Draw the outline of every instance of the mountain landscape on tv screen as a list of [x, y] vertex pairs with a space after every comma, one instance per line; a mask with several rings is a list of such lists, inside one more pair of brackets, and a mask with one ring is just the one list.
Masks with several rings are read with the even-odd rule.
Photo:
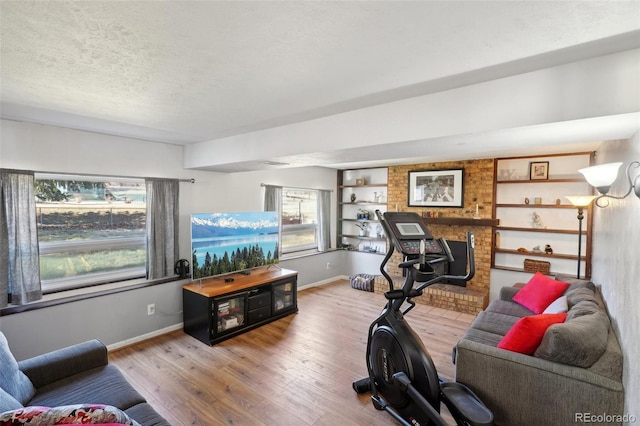
[[240, 271], [278, 262], [278, 255], [279, 249], [278, 240], [279, 220], [276, 212], [243, 212], [239, 213], [218, 213], [192, 214], [191, 219], [192, 249], [192, 275], [194, 279]]
[[192, 215], [191, 225], [192, 229], [192, 238], [206, 238], [222, 236], [226, 236], [243, 235], [259, 233], [278, 233], [278, 218], [275, 212], [261, 212], [257, 213], [238, 213], [216, 214], [196, 214]]

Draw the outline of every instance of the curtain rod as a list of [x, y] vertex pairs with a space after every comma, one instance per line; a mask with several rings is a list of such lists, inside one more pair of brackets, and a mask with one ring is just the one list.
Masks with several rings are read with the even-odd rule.
[[[84, 173], [64, 172], [59, 172], [43, 171], [33, 170], [32, 173], [43, 174], [57, 175], [70, 176], [82, 176], [103, 177], [107, 178], [111, 177], [125, 179], [138, 179], [153, 178], [155, 177], [149, 177], [131, 176], [121, 175], [107, 174], [109, 175], [101, 174]], [[182, 179], [176, 179], [180, 182], [196, 183], [194, 178], [184, 178]], [[164, 179], [162, 178], [155, 178], [157, 179]], [[170, 177], [165, 179], [171, 179]]]
[[[312, 188], [304, 187], [286, 186], [287, 189], [288, 188], [295, 189], [314, 190], [323, 190], [331, 192], [333, 192], [334, 191], [332, 189], [328, 189], [330, 190], [324, 189]], [[275, 185], [262, 183], [260, 185], [261, 187], [270, 186], [281, 188], [284, 188], [285, 186], [279, 185]]]

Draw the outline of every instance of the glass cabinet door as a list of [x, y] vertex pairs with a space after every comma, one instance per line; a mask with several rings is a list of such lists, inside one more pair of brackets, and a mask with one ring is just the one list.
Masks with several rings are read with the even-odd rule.
[[228, 297], [214, 299], [213, 313], [214, 317], [216, 334], [220, 334], [228, 332], [240, 327], [244, 326], [246, 314], [247, 297], [246, 293], [241, 294]]
[[296, 305], [295, 297], [294, 286], [292, 282], [286, 282], [279, 284], [274, 284], [272, 288], [273, 288], [273, 312], [275, 313], [283, 311], [290, 309]]

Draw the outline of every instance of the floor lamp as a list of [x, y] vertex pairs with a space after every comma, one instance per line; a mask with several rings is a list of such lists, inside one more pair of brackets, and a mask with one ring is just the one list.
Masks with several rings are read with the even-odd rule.
[[578, 210], [577, 218], [579, 222], [578, 233], [578, 253], [577, 270], [577, 274], [576, 278], [580, 279], [581, 259], [581, 246], [582, 240], [581, 236], [582, 232], [582, 220], [584, 219], [583, 210], [597, 197], [589, 195], [590, 196], [565, 196]]

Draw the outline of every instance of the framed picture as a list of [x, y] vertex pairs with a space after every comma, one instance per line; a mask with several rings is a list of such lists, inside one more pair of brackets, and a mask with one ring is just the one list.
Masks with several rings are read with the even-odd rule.
[[548, 179], [549, 167], [549, 161], [544, 161], [542, 162], [530, 162], [530, 180], [544, 180]]
[[408, 206], [420, 207], [424, 206], [433, 207], [463, 207], [463, 169], [450, 169], [448, 170], [439, 170], [415, 171], [409, 172], [408, 187]]

